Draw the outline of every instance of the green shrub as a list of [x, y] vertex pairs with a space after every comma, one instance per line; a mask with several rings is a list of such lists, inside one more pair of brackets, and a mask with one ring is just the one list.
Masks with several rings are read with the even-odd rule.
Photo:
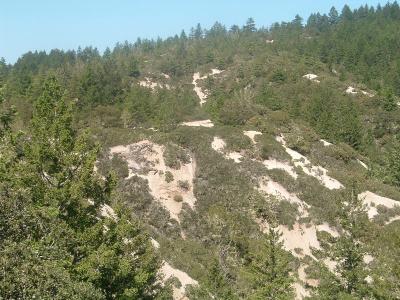
[[183, 198], [182, 195], [176, 194], [178, 195], [174, 195], [173, 200], [176, 202], [183, 202]]
[[169, 171], [166, 171], [165, 174], [165, 181], [168, 183], [173, 182], [171, 181], [175, 181], [174, 180], [173, 174]]
[[178, 182], [178, 186], [182, 189], [186, 191], [190, 189], [190, 185], [188, 181], [187, 180], [183, 181], [179, 180]]

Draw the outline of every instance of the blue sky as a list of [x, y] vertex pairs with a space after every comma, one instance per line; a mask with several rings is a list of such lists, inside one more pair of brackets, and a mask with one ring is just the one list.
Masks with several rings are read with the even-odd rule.
[[219, 21], [228, 26], [234, 24], [243, 25], [249, 16], [254, 18], [258, 26], [268, 26], [277, 21], [290, 21], [297, 13], [306, 18], [313, 12], [328, 12], [333, 5], [340, 10], [346, 4], [354, 8], [364, 4], [376, 5], [379, 1], [337, 0], [282, 0], [278, 1], [262, 0], [196, 0], [148, 0], [144, 1], [130, 0], [34, 0], [0, 0], [0, 57], [4, 57], [8, 63], [14, 63], [21, 54], [31, 50], [48, 50], [53, 48], [66, 49], [75, 49], [79, 46], [93, 46], [102, 51], [108, 46], [113, 47], [116, 42], [134, 41], [139, 37], [150, 38], [165, 37], [178, 33], [184, 28], [187, 32], [193, 26], [200, 22], [206, 28], [211, 26], [215, 21]]

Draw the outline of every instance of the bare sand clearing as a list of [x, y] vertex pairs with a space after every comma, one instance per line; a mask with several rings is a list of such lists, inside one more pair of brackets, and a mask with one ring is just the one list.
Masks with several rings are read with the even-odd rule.
[[184, 122], [181, 124], [182, 126], [197, 127], [202, 127], [211, 128], [215, 126], [211, 120], [200, 120], [198, 121]]
[[333, 145], [333, 144], [323, 139], [319, 140], [322, 142], [325, 147], [332, 145]]
[[269, 44], [273, 44], [274, 42], [274, 40], [268, 40], [267, 38], [266, 43]]
[[257, 144], [256, 143], [255, 137], [258, 135], [262, 135], [262, 133], [258, 131], [245, 131], [242, 133], [247, 136], [252, 140], [253, 144]]
[[218, 137], [214, 137], [214, 139], [211, 145], [214, 150], [223, 155], [226, 159], [230, 159], [234, 160], [235, 163], [241, 163], [242, 159], [243, 159], [243, 155], [237, 152], [233, 152], [227, 153], [223, 150], [226, 146], [226, 144], [224, 140]]
[[358, 93], [356, 89], [354, 87], [350, 86], [346, 89], [346, 93], [348, 94], [355, 95]]
[[218, 137], [214, 137], [214, 139], [211, 146], [212, 146], [213, 149], [218, 152], [222, 152], [222, 151], [226, 146], [226, 144], [224, 140]]
[[207, 74], [208, 75], [201, 76], [199, 72], [193, 74], [193, 79], [192, 83], [194, 86], [193, 90], [196, 93], [200, 100], [200, 105], [203, 106], [207, 101], [207, 91], [205, 90], [203, 91], [201, 87], [198, 86], [198, 80], [203, 80], [207, 78], [209, 77], [207, 76], [213, 76], [219, 74], [223, 72], [222, 70], [214, 69], [213, 70], [212, 68], [211, 73]]
[[181, 284], [181, 288], [174, 287], [173, 292], [173, 298], [174, 300], [178, 300], [189, 299], [185, 296], [186, 286], [189, 285], [198, 285], [198, 282], [192, 278], [186, 273], [180, 270], [174, 268], [168, 263], [164, 261], [162, 266], [161, 271], [163, 278], [163, 282], [164, 282], [173, 277], [177, 278]]
[[269, 170], [277, 169], [285, 171], [292, 177], [296, 180], [298, 176], [293, 167], [289, 163], [285, 162], [278, 161], [274, 159], [269, 159], [271, 160], [267, 160], [263, 161], [264, 166]]
[[[171, 217], [179, 222], [179, 214], [182, 209], [182, 204], [187, 203], [193, 210], [196, 200], [193, 191], [193, 180], [195, 176], [196, 163], [193, 159], [187, 164], [181, 166], [178, 170], [166, 167], [163, 155], [164, 151], [164, 147], [153, 143], [147, 140], [145, 140], [138, 143], [126, 146], [118, 146], [111, 148], [110, 153], [114, 154], [118, 153], [121, 157], [127, 161], [129, 170], [129, 178], [136, 175], [147, 180], [152, 196], [162, 204], [169, 212]], [[170, 182], [165, 182], [165, 172], [168, 171], [172, 173], [174, 180]], [[188, 189], [183, 189], [178, 185], [178, 181], [186, 181], [190, 184]], [[178, 195], [182, 196], [183, 202], [177, 202], [173, 198]]]
[[273, 181], [268, 178], [264, 178], [260, 180], [259, 181], [259, 186], [258, 190], [265, 193], [269, 195], [272, 195], [276, 197], [280, 200], [285, 200], [291, 203], [299, 205], [298, 206], [298, 210], [300, 214], [301, 217], [307, 217], [308, 215], [308, 211], [309, 205], [306, 203], [300, 200], [295, 194], [291, 193], [284, 188], [283, 186], [278, 183]]
[[318, 83], [319, 83], [321, 82], [317, 79], [318, 77], [318, 75], [313, 74], [309, 73], [311, 74], [307, 74], [302, 77], [305, 78], [311, 81]]
[[171, 87], [167, 84], [163, 84], [155, 82], [152, 81], [149, 77], [145, 77], [145, 80], [141, 81], [139, 81], [139, 85], [143, 87], [149, 88], [153, 90], [153, 91], [157, 88], [164, 88], [169, 90], [170, 88]]
[[113, 209], [109, 205], [105, 204], [101, 206], [100, 211], [100, 215], [103, 217], [113, 219], [115, 222], [118, 219], [116, 214]]
[[367, 191], [358, 195], [359, 199], [362, 199], [363, 203], [367, 206], [369, 219], [373, 219], [375, 216], [379, 214], [377, 208], [378, 204], [386, 207], [387, 208], [392, 209], [396, 207], [396, 206], [400, 206], [400, 202], [389, 198], [383, 197], [369, 191]]
[[311, 163], [306, 157], [299, 153], [287, 147], [285, 142], [284, 137], [280, 136], [275, 139], [282, 144], [286, 151], [292, 158], [293, 163], [297, 167], [301, 167], [304, 173], [317, 179], [326, 187], [330, 190], [343, 188], [343, 185], [337, 180], [327, 175], [328, 171], [324, 168], [320, 166], [315, 166], [311, 165]]
[[151, 238], [150, 240], [152, 244], [155, 249], [159, 249], [160, 247], [160, 245], [155, 239]]
[[328, 233], [332, 236], [336, 238], [340, 236], [339, 232], [334, 228], [330, 227], [328, 223], [324, 223], [316, 226], [317, 231], [324, 231]]

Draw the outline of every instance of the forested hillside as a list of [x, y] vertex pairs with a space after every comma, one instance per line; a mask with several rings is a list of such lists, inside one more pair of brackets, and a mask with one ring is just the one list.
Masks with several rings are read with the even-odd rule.
[[0, 299], [400, 299], [400, 147], [400, 6], [395, 2], [384, 6], [334, 9], [327, 14], [313, 14], [305, 21], [298, 15], [292, 21], [259, 28], [251, 17], [245, 25], [228, 28], [217, 22], [208, 30], [199, 24], [190, 31], [165, 39], [124, 42], [102, 53], [91, 47], [76, 50], [25, 53], [13, 66], [0, 60]]

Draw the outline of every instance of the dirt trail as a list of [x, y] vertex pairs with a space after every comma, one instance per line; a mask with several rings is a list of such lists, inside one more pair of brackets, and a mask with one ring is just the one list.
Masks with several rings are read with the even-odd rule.
[[185, 296], [186, 286], [191, 285], [198, 285], [198, 282], [192, 278], [186, 273], [180, 270], [173, 268], [170, 264], [165, 261], [164, 260], [161, 270], [161, 272], [163, 276], [163, 282], [165, 282], [169, 279], [173, 277], [177, 278], [181, 284], [181, 287], [174, 287], [173, 290], [173, 298], [174, 300], [178, 300], [189, 299]]

